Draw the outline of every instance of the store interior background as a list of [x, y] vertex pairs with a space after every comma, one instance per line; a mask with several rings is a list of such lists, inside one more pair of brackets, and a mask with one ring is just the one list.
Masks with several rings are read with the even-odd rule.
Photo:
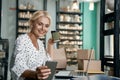
[[[100, 31], [99, 33], [100, 27], [100, 2], [96, 2], [95, 5], [94, 10], [92, 11], [89, 10], [89, 4], [88, 2], [84, 2], [83, 17], [84, 17], [83, 22], [83, 29], [84, 27], [83, 33], [84, 37], [83, 38], [83, 49], [89, 49], [94, 48], [95, 52], [95, 58], [98, 59], [99, 59], [100, 54], [99, 53], [99, 40], [100, 34], [99, 36]], [[14, 44], [16, 37], [16, 0], [2, 0], [2, 17], [1, 21], [2, 25], [1, 30], [2, 34], [1, 32], [1, 37], [4, 39], [8, 39], [9, 41], [9, 62], [10, 60], [11, 55], [13, 52]], [[47, 10], [50, 14], [52, 17], [52, 23], [49, 31], [46, 36], [46, 42], [51, 36], [51, 32], [52, 30], [56, 30], [56, 0], [47, 0]], [[29, 2], [33, 4], [37, 10], [42, 10], [43, 8], [43, 0], [20, 0], [25, 2], [27, 2], [25, 3]], [[8, 80], [10, 80], [10, 73], [8, 70]], [[108, 51], [110, 50], [105, 50]], [[66, 0], [62, 0], [64, 1]]]

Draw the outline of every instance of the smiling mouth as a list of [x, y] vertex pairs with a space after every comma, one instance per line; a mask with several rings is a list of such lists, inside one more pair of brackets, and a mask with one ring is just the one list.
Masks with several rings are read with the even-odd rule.
[[38, 33], [41, 34], [46, 34], [46, 31], [40, 30], [38, 30]]
[[39, 32], [40, 34], [44, 34], [46, 32], [40, 31]]
[[40, 34], [44, 34], [44, 32], [39, 32]]

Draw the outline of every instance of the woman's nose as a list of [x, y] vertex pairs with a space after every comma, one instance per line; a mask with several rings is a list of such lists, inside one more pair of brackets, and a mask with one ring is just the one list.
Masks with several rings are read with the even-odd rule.
[[42, 25], [41, 29], [44, 30], [45, 30], [45, 25]]

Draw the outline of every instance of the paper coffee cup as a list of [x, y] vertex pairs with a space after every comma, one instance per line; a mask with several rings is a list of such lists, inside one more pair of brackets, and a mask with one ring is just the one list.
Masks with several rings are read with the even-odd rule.
[[52, 37], [52, 38], [54, 41], [55, 42], [61, 41], [60, 40], [60, 35], [58, 31], [51, 31]]

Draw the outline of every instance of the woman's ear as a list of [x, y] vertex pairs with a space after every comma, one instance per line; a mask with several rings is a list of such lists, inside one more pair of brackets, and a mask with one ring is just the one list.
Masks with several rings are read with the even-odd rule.
[[35, 24], [32, 20], [30, 23], [31, 23], [30, 26], [31, 30], [35, 25]]
[[35, 21], [33, 21], [31, 22], [33, 27], [36, 25]]

